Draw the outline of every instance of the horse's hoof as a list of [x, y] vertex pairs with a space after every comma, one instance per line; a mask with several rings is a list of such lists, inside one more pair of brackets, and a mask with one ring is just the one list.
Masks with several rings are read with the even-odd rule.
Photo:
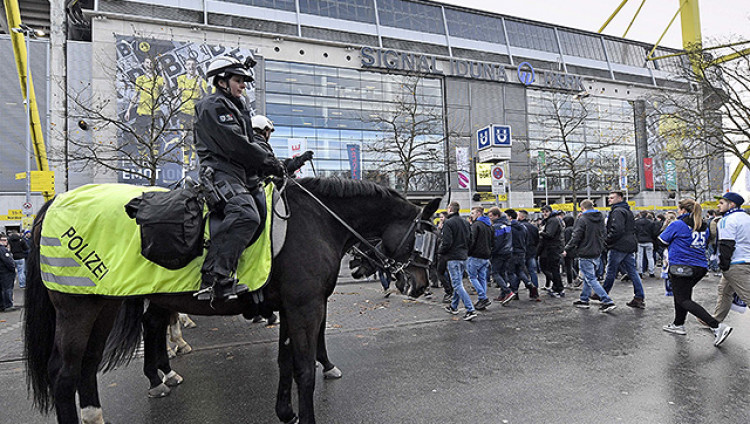
[[327, 371], [323, 372], [324, 379], [338, 379], [342, 377], [342, 373], [335, 365], [334, 367]]
[[148, 397], [153, 398], [159, 398], [167, 396], [170, 393], [171, 389], [164, 383], [162, 383], [157, 386], [148, 390]]
[[169, 359], [172, 359], [176, 357], [177, 356], [176, 349], [167, 348], [167, 354]]
[[103, 419], [102, 410], [100, 407], [88, 406], [81, 409], [81, 424], [103, 424], [105, 423]]
[[297, 416], [295, 414], [291, 419], [283, 423], [286, 424], [295, 424], [299, 423], [299, 420]]
[[184, 355], [188, 354], [192, 352], [192, 347], [188, 344], [183, 345], [185, 346], [178, 346], [175, 351], [175, 355], [178, 356]]
[[180, 384], [184, 381], [183, 377], [182, 377], [173, 370], [163, 377], [163, 384], [164, 384], [169, 387], [174, 387]]

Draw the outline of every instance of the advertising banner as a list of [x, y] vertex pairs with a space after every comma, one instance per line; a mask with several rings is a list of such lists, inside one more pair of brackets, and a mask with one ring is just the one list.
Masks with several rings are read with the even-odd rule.
[[360, 146], [356, 144], [347, 144], [346, 146], [349, 162], [351, 174], [351, 178], [357, 180], [361, 179], [361, 161]]
[[540, 190], [545, 189], [547, 184], [546, 181], [546, 174], [545, 176], [546, 168], [546, 152], [542, 150], [538, 150], [537, 163], [538, 178], [537, 189]]
[[676, 168], [676, 161], [669, 159], [664, 161], [664, 171], [665, 185], [667, 190], [673, 191], [677, 191]]
[[[197, 160], [192, 135], [195, 103], [214, 90], [205, 77], [207, 66], [215, 57], [229, 55], [242, 61], [253, 52], [246, 48], [218, 46], [200, 43], [160, 40], [130, 36], [116, 35], [116, 66], [117, 76], [116, 87], [118, 120], [117, 143], [112, 152], [118, 159], [118, 183], [148, 184], [152, 173], [153, 164], [156, 163], [156, 185], [174, 186], [187, 175], [197, 178]], [[244, 102], [248, 107], [250, 116], [255, 115], [255, 98], [254, 83], [249, 83], [245, 92]], [[255, 72], [261, 72], [256, 65]]]
[[456, 147], [456, 156], [457, 174], [458, 184], [461, 189], [470, 189], [470, 183], [469, 172], [470, 166], [469, 153], [469, 149], [466, 147]]
[[644, 174], [644, 181], [646, 189], [653, 189], [654, 187], [653, 163], [653, 158], [643, 158]]

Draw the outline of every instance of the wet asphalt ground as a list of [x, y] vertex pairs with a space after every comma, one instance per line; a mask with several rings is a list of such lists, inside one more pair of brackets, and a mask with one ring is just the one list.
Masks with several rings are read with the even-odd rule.
[[[343, 277], [329, 301], [327, 339], [330, 358], [344, 373], [340, 380], [324, 380], [319, 369], [316, 384], [315, 400], [317, 423], [742, 423], [750, 421], [750, 317], [731, 312], [726, 322], [736, 328], [720, 349], [713, 346], [713, 335], [688, 316], [686, 337], [669, 334], [660, 329], [673, 318], [672, 298], [664, 297], [663, 280], [645, 278], [647, 309], [635, 311], [624, 304], [633, 297], [630, 283], [616, 283], [612, 293], [618, 308], [607, 315], [596, 310], [596, 301], [588, 311], [571, 306], [580, 292], [569, 289], [564, 299], [545, 298], [542, 303], [528, 302], [527, 292], [506, 307], [494, 303], [471, 323], [443, 311], [442, 289], [435, 289], [433, 298], [414, 301], [396, 294], [384, 299], [379, 282], [352, 282]], [[174, 359], [171, 366], [186, 379], [164, 399], [147, 399], [148, 382], [141, 373], [142, 359], [137, 358], [128, 366], [100, 376], [99, 387], [107, 423], [277, 423], [274, 408], [278, 374], [276, 363], [278, 328], [236, 317], [192, 317], [199, 327], [183, 331], [194, 352]], [[27, 395], [22, 355], [21, 312], [0, 313], [0, 423], [53, 423], [55, 418], [35, 412]], [[693, 298], [712, 312], [718, 278], [710, 275], [697, 286]], [[16, 289], [17, 304], [22, 302], [22, 292]], [[489, 289], [494, 298], [498, 289]]]

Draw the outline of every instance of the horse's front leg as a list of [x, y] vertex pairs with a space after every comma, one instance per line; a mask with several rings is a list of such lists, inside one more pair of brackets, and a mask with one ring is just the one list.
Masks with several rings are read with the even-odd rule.
[[299, 308], [287, 313], [288, 329], [288, 334], [291, 345], [292, 359], [294, 370], [294, 379], [298, 388], [299, 410], [300, 424], [315, 424], [313, 396], [315, 385], [315, 367], [318, 337], [324, 317], [325, 309], [325, 298], [321, 303], [310, 302], [309, 306]]
[[279, 336], [279, 351], [278, 355], [279, 377], [279, 382], [277, 394], [276, 411], [277, 416], [283, 423], [292, 423], [297, 422], [297, 417], [291, 404], [291, 392], [294, 366], [292, 358], [292, 352], [288, 332], [288, 323], [283, 308], [280, 312], [281, 320]]

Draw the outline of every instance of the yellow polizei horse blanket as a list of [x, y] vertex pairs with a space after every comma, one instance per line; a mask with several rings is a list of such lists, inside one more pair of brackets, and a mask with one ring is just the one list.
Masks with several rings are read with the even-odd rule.
[[[119, 184], [85, 185], [57, 196], [44, 217], [40, 247], [40, 263], [42, 279], [47, 288], [54, 291], [75, 294], [94, 294], [115, 297], [133, 296], [160, 293], [180, 293], [197, 291], [200, 286], [202, 265], [205, 258], [205, 252], [182, 269], [170, 270], [152, 262], [141, 255], [141, 243], [139, 227], [126, 213], [125, 206], [129, 201], [146, 191], [165, 190], [157, 187], [148, 187]], [[252, 291], [260, 288], [267, 282], [271, 267], [271, 211], [273, 187], [271, 183], [266, 188], [267, 218], [261, 236], [241, 255], [236, 277]], [[205, 232], [208, 238], [208, 224]]]

